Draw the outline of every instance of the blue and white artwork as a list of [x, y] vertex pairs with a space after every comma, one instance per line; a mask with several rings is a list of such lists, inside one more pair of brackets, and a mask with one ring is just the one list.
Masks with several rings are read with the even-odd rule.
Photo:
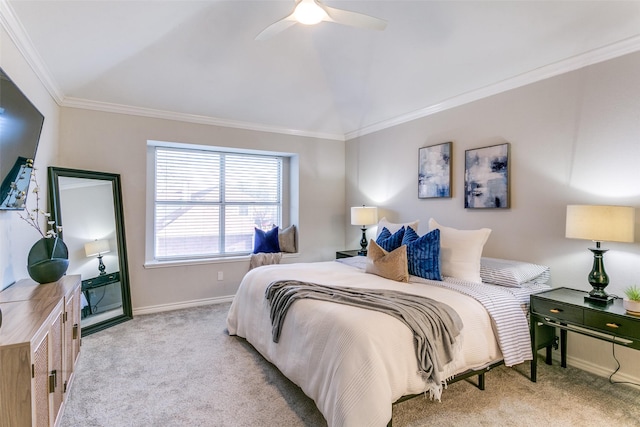
[[465, 151], [465, 208], [509, 208], [509, 143], [508, 143]]
[[451, 141], [433, 146], [425, 147], [419, 149], [418, 198], [434, 198], [451, 197]]

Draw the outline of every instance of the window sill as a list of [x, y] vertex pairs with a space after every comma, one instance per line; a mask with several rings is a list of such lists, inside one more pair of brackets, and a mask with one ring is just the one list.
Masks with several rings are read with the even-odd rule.
[[[250, 260], [250, 254], [248, 255], [213, 258], [194, 259], [182, 260], [158, 261], [150, 260], [152, 261], [146, 261], [143, 265], [145, 269], [150, 269], [170, 267], [211, 264], [232, 263], [248, 261]], [[299, 252], [294, 253], [283, 253], [282, 259], [296, 258], [299, 256]]]

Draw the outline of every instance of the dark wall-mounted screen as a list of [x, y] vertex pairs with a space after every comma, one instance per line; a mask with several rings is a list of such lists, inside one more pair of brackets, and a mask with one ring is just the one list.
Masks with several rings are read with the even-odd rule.
[[43, 124], [44, 117], [24, 95], [6, 74], [0, 68], [0, 205], [0, 209], [24, 209], [28, 194], [33, 164]]

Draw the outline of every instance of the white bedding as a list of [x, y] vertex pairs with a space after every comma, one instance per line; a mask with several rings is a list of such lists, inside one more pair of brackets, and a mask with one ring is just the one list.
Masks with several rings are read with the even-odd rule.
[[448, 304], [460, 314], [464, 325], [461, 335], [462, 350], [454, 362], [453, 373], [482, 368], [502, 359], [489, 315], [482, 305], [473, 298], [449, 289], [424, 283], [403, 283], [391, 281], [338, 262], [324, 262], [265, 266], [250, 271], [242, 281], [228, 314], [227, 325], [230, 334], [245, 338], [269, 361], [313, 399], [330, 426], [385, 426], [391, 418], [393, 402], [405, 395], [421, 393], [427, 388], [419, 373], [411, 332], [404, 324], [390, 316], [374, 311], [322, 301], [310, 300], [297, 301], [291, 307], [284, 323], [279, 343], [272, 342], [269, 307], [264, 295], [266, 287], [273, 281], [286, 279], [306, 281], [335, 286], [345, 286], [376, 289], [390, 289], [422, 295]]

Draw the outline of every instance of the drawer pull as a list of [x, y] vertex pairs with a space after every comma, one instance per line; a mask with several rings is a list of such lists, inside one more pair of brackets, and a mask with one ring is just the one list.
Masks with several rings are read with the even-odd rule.
[[621, 326], [615, 323], [606, 323], [606, 325], [607, 327], [616, 329], [620, 327]]
[[57, 386], [57, 372], [56, 370], [52, 370], [48, 378], [49, 382], [48, 383], [49, 389], [49, 393], [54, 393]]
[[548, 310], [552, 313], [556, 314], [562, 312], [562, 310], [560, 309], [555, 308], [553, 309]]

